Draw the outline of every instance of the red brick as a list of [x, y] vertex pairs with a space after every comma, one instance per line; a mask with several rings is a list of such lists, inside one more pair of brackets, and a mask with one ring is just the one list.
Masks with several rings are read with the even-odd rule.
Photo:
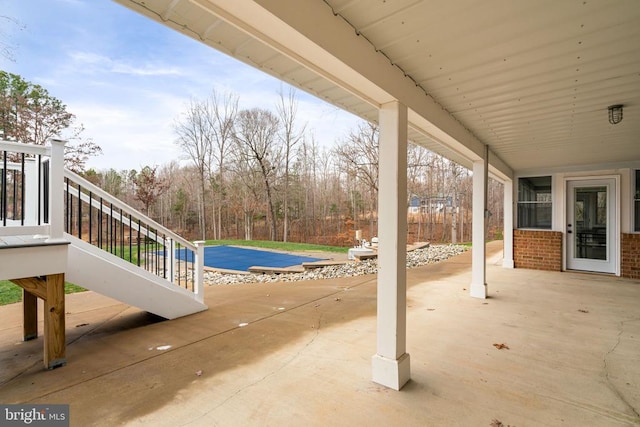
[[514, 263], [516, 268], [523, 268], [556, 271], [561, 271], [562, 263], [562, 233], [554, 231], [530, 230], [514, 230]]
[[635, 279], [640, 279], [639, 259], [640, 251], [640, 234], [621, 233], [621, 276], [623, 277]]

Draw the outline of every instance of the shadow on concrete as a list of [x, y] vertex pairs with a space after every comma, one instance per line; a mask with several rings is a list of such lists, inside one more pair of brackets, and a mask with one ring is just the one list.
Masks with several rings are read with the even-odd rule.
[[[255, 363], [290, 344], [307, 338], [311, 340], [325, 329], [366, 316], [376, 317], [376, 277], [370, 276], [303, 282], [218, 286], [207, 287], [206, 295], [207, 311], [171, 321], [163, 321], [155, 316], [124, 307], [127, 312], [115, 313], [111, 311], [80, 328], [97, 327], [75, 337], [71, 334], [67, 352], [68, 366], [52, 371], [44, 371], [41, 364], [30, 365], [22, 371], [15, 372], [0, 384], [0, 403], [34, 402], [51, 403], [71, 403], [72, 425], [113, 425], [144, 416], [174, 401], [179, 393], [200, 379], [212, 379], [226, 371]], [[415, 284], [463, 274], [470, 264], [470, 251], [451, 259], [408, 271], [408, 281], [412, 288]], [[406, 390], [422, 386], [410, 382]], [[5, 372], [6, 361], [4, 357], [0, 362]], [[25, 356], [19, 348], [17, 357]], [[0, 344], [3, 348], [12, 344]], [[112, 391], [105, 395], [104, 390]]]

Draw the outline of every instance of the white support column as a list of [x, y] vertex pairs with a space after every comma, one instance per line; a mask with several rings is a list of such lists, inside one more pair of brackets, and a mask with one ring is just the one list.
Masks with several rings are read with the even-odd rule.
[[383, 104], [379, 114], [379, 217], [378, 234], [379, 238], [377, 296], [377, 354], [372, 357], [372, 378], [374, 382], [399, 391], [410, 378], [410, 358], [406, 351], [406, 244], [407, 222], [407, 180], [406, 176], [407, 158], [407, 107], [397, 102]]
[[487, 298], [486, 271], [486, 217], [487, 213], [486, 206], [487, 180], [487, 168], [486, 159], [474, 162], [473, 167], [473, 198], [472, 221], [472, 281], [470, 287], [470, 296], [478, 298]]
[[64, 169], [64, 149], [66, 142], [65, 140], [51, 139], [50, 179], [49, 204], [49, 220], [50, 228], [48, 242], [64, 240]]
[[203, 303], [204, 301], [204, 249], [205, 241], [194, 241], [196, 248], [196, 252], [194, 255], [195, 258], [194, 263], [195, 272], [194, 285], [194, 292], [196, 297], [196, 301]]
[[513, 184], [513, 180], [508, 180], [503, 183], [504, 195], [504, 204], [503, 208], [504, 212], [503, 243], [503, 267], [508, 268], [514, 268], [513, 251], [513, 221], [514, 217], [513, 213], [514, 209], [513, 199], [514, 201]]

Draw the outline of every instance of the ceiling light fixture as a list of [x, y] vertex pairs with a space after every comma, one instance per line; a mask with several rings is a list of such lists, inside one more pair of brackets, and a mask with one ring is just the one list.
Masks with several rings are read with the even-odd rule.
[[608, 107], [608, 115], [609, 123], [613, 125], [617, 124], [621, 122], [623, 118], [623, 106], [622, 104], [618, 104], [616, 105], [612, 105]]

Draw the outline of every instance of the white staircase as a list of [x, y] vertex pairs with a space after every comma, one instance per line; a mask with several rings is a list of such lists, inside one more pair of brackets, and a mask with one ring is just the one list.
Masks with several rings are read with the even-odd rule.
[[70, 241], [68, 252], [66, 276], [67, 281], [168, 319], [176, 318], [202, 311], [207, 308], [202, 302], [198, 300], [190, 290], [177, 286], [162, 278], [139, 267], [66, 233], [64, 238]]
[[0, 141], [0, 281], [63, 273], [67, 281], [168, 319], [180, 317], [208, 309], [203, 302], [203, 248], [199, 242], [191, 243], [72, 172], [63, 169], [64, 142], [56, 141], [45, 147]]

